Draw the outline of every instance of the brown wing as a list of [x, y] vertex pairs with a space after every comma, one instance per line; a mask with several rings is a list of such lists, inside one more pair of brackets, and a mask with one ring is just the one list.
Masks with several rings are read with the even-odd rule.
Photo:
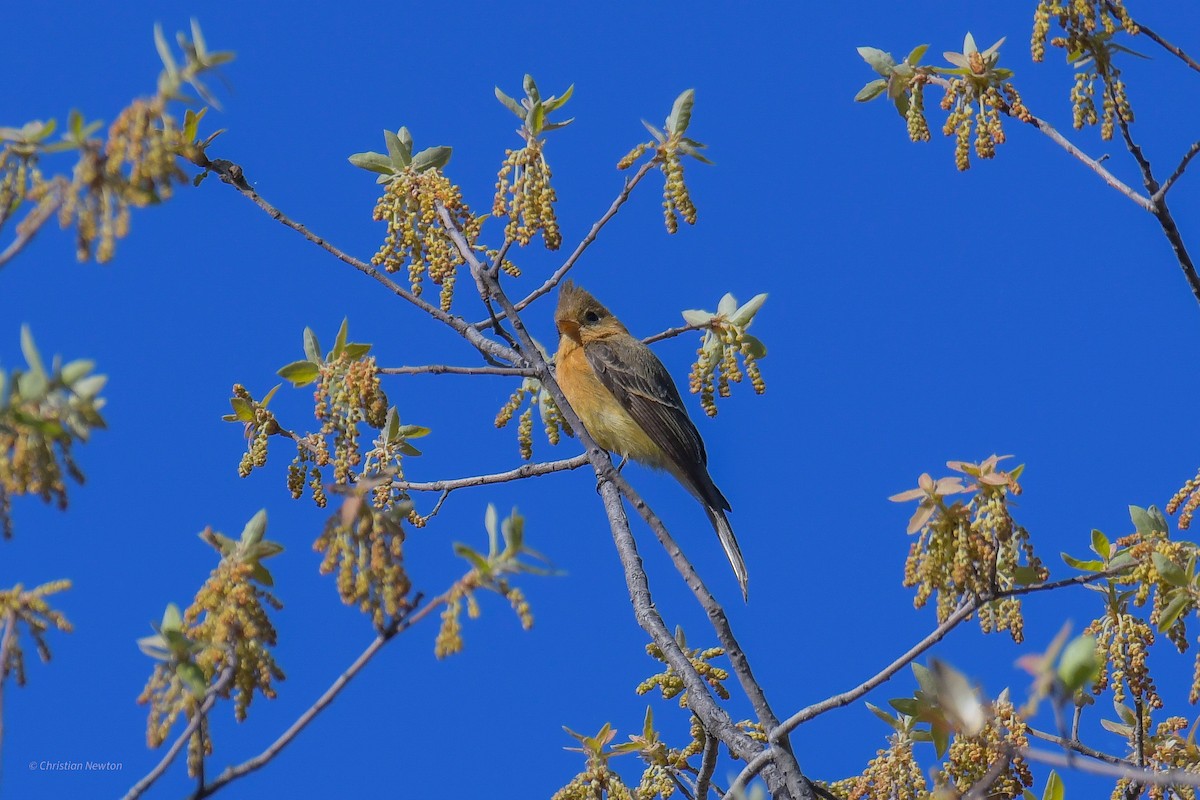
[[609, 338], [591, 341], [584, 346], [585, 356], [601, 382], [651, 438], [661, 447], [681, 478], [686, 478], [692, 491], [706, 501], [719, 508], [730, 509], [729, 503], [716, 487], [707, 471], [707, 457], [702, 439], [687, 413], [679, 393], [667, 370], [649, 348], [634, 338], [622, 340]]

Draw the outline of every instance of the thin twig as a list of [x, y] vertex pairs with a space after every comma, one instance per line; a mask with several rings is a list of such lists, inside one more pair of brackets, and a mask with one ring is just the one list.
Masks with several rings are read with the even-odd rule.
[[427, 482], [394, 481], [392, 487], [404, 491], [449, 492], [458, 489], [494, 484], [549, 474], [560, 471], [577, 469], [588, 463], [588, 455], [583, 454], [558, 461], [527, 464], [506, 472]]
[[1091, 158], [1063, 136], [1052, 126], [1047, 122], [1037, 117], [1030, 117], [1030, 123], [1057, 144], [1091, 169], [1098, 175], [1111, 187], [1115, 189], [1146, 211], [1154, 213], [1155, 205], [1151, 199], [1141, 194], [1121, 181], [1101, 165], [1099, 161]]
[[1165, 786], [1185, 786], [1200, 787], [1200, 775], [1183, 769], [1169, 768], [1162, 770], [1152, 770], [1139, 768], [1135, 766], [1122, 766], [1096, 761], [1081, 760], [1074, 753], [1037, 750], [1027, 747], [1018, 749], [1017, 755], [1026, 760], [1064, 768], [1071, 768], [1085, 773], [1134, 781], [1138, 783]]
[[488, 338], [462, 318], [448, 313], [416, 296], [393, 281], [374, 267], [342, 251], [321, 237], [314, 234], [304, 225], [291, 219], [260, 196], [248, 182], [241, 166], [225, 159], [210, 160], [203, 155], [196, 161], [197, 165], [216, 173], [224, 183], [232, 186], [274, 219], [295, 231], [340, 260], [372, 278], [386, 287], [395, 294], [453, 329], [479, 350], [487, 355], [517, 364], [519, 360], [512, 350], [500, 343]]
[[536, 375], [530, 368], [494, 366], [476, 366], [472, 367], [435, 364], [433, 365], [390, 367], [378, 368], [379, 374], [399, 375], [424, 374], [496, 375], [501, 376], [532, 377]]
[[1182, 176], [1192, 158], [1198, 153], [1200, 153], [1200, 140], [1192, 144], [1182, 157], [1179, 164], [1171, 175], [1159, 188], [1152, 196], [1151, 198], [1156, 204], [1160, 202], [1174, 183]]
[[448, 591], [435, 598], [428, 604], [410, 613], [380, 633], [356, 659], [331, 685], [312, 706], [308, 709], [286, 730], [260, 754], [234, 766], [228, 767], [212, 782], [193, 793], [190, 800], [200, 800], [213, 794], [231, 782], [260, 769], [274, 758], [310, 723], [327, 707], [348, 684], [388, 642], [426, 617], [434, 609], [445, 603], [449, 595]]
[[4, 266], [26, 247], [33, 239], [43, 226], [54, 214], [62, 204], [65, 187], [64, 182], [58, 182], [53, 192], [53, 197], [48, 200], [44, 200], [32, 209], [21, 221], [16, 228], [17, 233], [13, 241], [0, 254], [0, 269]]
[[[1164, 234], [1173, 248], [1177, 259], [1195, 299], [1200, 303], [1200, 276], [1193, 262], [1167, 204], [1165, 194], [1153, 175], [1150, 163], [1132, 136], [1127, 121], [1117, 107], [1116, 120], [1128, 150], [1138, 164], [1143, 177], [1145, 186], [1151, 197], [1151, 212], [1159, 222]], [[1117, 104], [1111, 86], [1106, 83], [1105, 90], [1111, 103]]]
[[709, 329], [711, 326], [708, 322], [701, 324], [690, 324], [668, 329], [657, 334], [642, 339], [643, 344], [650, 344], [687, 333], [693, 331]]
[[[657, 163], [657, 159], [652, 159], [642, 165], [634, 175], [626, 180], [621, 191], [605, 213], [600, 217], [566, 260], [545, 282], [515, 304], [516, 311], [522, 310], [539, 297], [551, 291], [567, 274], [590, 245], [594, 242], [602, 228], [613, 218], [628, 199], [633, 189]], [[475, 323], [475, 327], [482, 329], [490, 327], [492, 320]], [[502, 319], [507, 315], [501, 314], [498, 318]]]
[[1085, 756], [1112, 764], [1134, 766], [1131, 762], [1089, 747], [1076, 739], [1071, 740], [1030, 727], [1027, 732], [1032, 736], [1057, 745], [1066, 750], [1070, 750]]
[[231, 660], [222, 672], [218, 681], [207, 690], [207, 695], [200, 707], [157, 765], [131, 788], [125, 796], [123, 800], [136, 800], [162, 776], [190, 739], [199, 729], [218, 697], [232, 681], [234, 676], [234, 664]]

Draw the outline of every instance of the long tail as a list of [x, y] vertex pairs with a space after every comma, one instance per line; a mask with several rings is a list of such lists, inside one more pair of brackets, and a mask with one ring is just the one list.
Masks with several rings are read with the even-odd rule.
[[748, 574], [744, 559], [733, 531], [723, 510], [705, 502], [705, 508], [711, 522], [731, 565], [742, 592], [744, 600], [748, 602]]

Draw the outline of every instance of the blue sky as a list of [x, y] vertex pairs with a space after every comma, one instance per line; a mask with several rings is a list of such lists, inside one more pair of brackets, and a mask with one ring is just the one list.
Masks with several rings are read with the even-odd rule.
[[[647, 181], [581, 261], [574, 276], [642, 336], [682, 323], [678, 311], [770, 293], [752, 331], [767, 344], [765, 397], [739, 387], [712, 421], [688, 398], [750, 567], [751, 604], [745, 606], [701, 510], [672, 480], [637, 467], [627, 470], [717, 593], [780, 715], [860, 683], [934, 627], [932, 610], [915, 611], [901, 582], [909, 509], [886, 501], [947, 461], [1013, 452], [1027, 466], [1018, 516], [1056, 577], [1071, 575], [1057, 553], [1085, 551], [1093, 526], [1116, 536], [1131, 531], [1126, 505], [1162, 505], [1197, 466], [1189, 427], [1199, 381], [1189, 361], [1200, 315], [1155, 221], [1035, 131], [1011, 123], [998, 159], [957, 174], [948, 139], [913, 146], [893, 110], [850, 101], [871, 74], [854, 47], [957, 49], [969, 29], [983, 46], [1007, 35], [1000, 65], [1012, 68], [1026, 103], [1133, 186], [1141, 184], [1123, 146], [1070, 128], [1070, 71], [1056, 50], [1034, 66], [1027, 50], [1033, 3], [916, 3], [693, 5], [458, 4], [451, 13], [411, 4], [365, 5], [334, 13], [325, 4], [155, 3], [133, 0], [96, 13], [89, 6], [21, 4], [7, 10], [0, 125], [66, 114], [73, 106], [108, 122], [130, 98], [152, 92], [159, 65], [150, 34], [156, 20], [171, 32], [198, 16], [211, 47], [238, 52], [205, 126], [227, 128], [209, 154], [239, 162], [262, 195], [348, 252], [369, 258], [384, 234], [371, 217], [377, 186], [345, 156], [382, 147], [381, 129], [407, 125], [420, 146], [453, 145], [449, 173], [476, 209], [486, 209], [504, 148], [514, 146], [514, 118], [492, 98], [494, 84], [515, 95], [527, 71], [551, 94], [574, 82], [573, 125], [548, 140], [564, 239], [572, 247], [621, 188], [614, 162], [645, 135], [639, 119], [661, 122], [680, 90], [697, 90], [691, 131], [717, 164], [686, 168], [700, 223], [668, 237], [661, 223], [657, 180]], [[76, 587], [58, 599], [77, 631], [52, 637], [53, 663], [29, 665], [29, 686], [6, 691], [3, 793], [10, 797], [110, 796], [124, 791], [160, 758], [144, 742], [145, 709], [133, 704], [152, 666], [134, 645], [168, 602], [188, 603], [214, 563], [195, 533], [208, 525], [233, 535], [262, 506], [287, 552], [271, 563], [280, 600], [278, 660], [288, 675], [275, 702], [256, 701], [243, 725], [219, 708], [211, 773], [263, 750], [372, 640], [368, 619], [341, 605], [311, 546], [327, 515], [284, 489], [288, 449], [278, 445], [266, 469], [239, 480], [240, 428], [221, 422], [233, 382], [265, 393], [278, 367], [299, 358], [306, 324], [329, 342], [344, 316], [385, 365], [477, 362], [461, 340], [309, 244], [214, 179], [140, 214], [112, 265], [74, 264], [71, 236], [49, 230], [0, 273], [0, 366], [20, 365], [19, 323], [29, 323], [43, 352], [94, 358], [109, 377], [108, 429], [77, 454], [88, 479], [65, 514], [25, 498], [15, 504], [16, 539], [1, 546], [0, 587], [70, 577]], [[647, 702], [632, 691], [657, 665], [645, 655], [592, 476], [580, 472], [453, 494], [434, 523], [409, 537], [407, 563], [422, 589], [437, 593], [464, 570], [451, 542], [484, 542], [484, 507], [521, 507], [529, 542], [568, 574], [523, 582], [537, 625], [525, 634], [502, 599], [483, 597], [483, 619], [465, 622], [466, 652], [441, 663], [432, 656], [435, 623], [416, 628], [389, 645], [333, 706], [269, 767], [222, 794], [261, 798], [350, 794], [547, 797], [583, 767], [560, 726], [591, 733], [609, 721], [625, 736], [639, 731]], [[414, 376], [384, 385], [405, 420], [433, 428], [407, 472], [416, 481], [500, 471], [519, 464], [514, 431], [491, 425], [514, 385], [503, 377]], [[1027, 647], [964, 626], [937, 650], [992, 693], [1028, 682], [1011, 662], [1046, 643], [1068, 618], [1081, 628], [1099, 609], [1083, 590], [1028, 601]], [[1166, 174], [1197, 133], [1180, 106], [1198, 77], [1144, 42], [1154, 60], [1126, 64], [1138, 135], [1157, 169]], [[800, 763], [817, 779], [858, 773], [888, 732], [860, 703], [805, 725], [793, 737]], [[697, 645], [711, 642], [703, 616], [647, 530], [636, 528], [659, 609]], [[1184, 714], [1191, 658], [1164, 649], [1153, 656], [1164, 696]], [[1182, 40], [1200, 24], [1200, 9], [1174, 1], [1150, 6], [1144, 21]], [[30, 772], [31, 760], [120, 760], [118, 774]], [[562, 262], [536, 245], [517, 255], [526, 275], [511, 286], [520, 295]], [[1196, 175], [1185, 177], [1170, 198], [1185, 236], [1197, 236]], [[696, 342], [684, 336], [655, 349], [683, 385]], [[273, 406], [294, 427], [309, 425], [308, 392], [283, 390]], [[524, 317], [543, 343], [554, 342], [551, 302], [538, 303]], [[651, 699], [668, 737], [686, 737], [686, 716]], [[178, 764], [150, 796], [180, 796], [192, 786]], [[905, 672], [870, 699], [879, 704], [914, 688]], [[574, 441], [552, 448], [538, 437], [535, 458], [573, 456]], [[1118, 747], [1114, 736], [1092, 732], [1095, 747]], [[464, 290], [454, 310], [477, 319]], [[734, 716], [751, 714], [735, 694]]]

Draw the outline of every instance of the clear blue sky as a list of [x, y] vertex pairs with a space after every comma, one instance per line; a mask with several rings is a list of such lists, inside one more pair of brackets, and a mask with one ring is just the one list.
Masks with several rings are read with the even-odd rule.
[[[1086, 551], [1089, 529], [1128, 533], [1127, 504], [1163, 504], [1197, 466], [1192, 421], [1199, 380], [1191, 362], [1200, 313], [1154, 221], [1035, 131], [1011, 123], [998, 159], [957, 174], [948, 139], [912, 146], [893, 110], [850, 102], [871, 74], [854, 47], [957, 49], [969, 29], [983, 46], [1007, 35], [1003, 56], [1032, 110], [1069, 132], [1069, 70], [1056, 50], [1036, 67], [1027, 53], [1033, 3], [689, 4], [492, 4], [347, 6], [124, 2], [7, 8], [0, 125], [66, 114], [74, 106], [108, 122], [131, 97], [152, 92], [159, 65], [150, 34], [156, 20], [171, 32], [198, 15], [211, 47], [238, 52], [207, 128], [228, 128], [209, 153], [239, 162], [264, 197], [349, 252], [368, 258], [383, 235], [371, 216], [377, 186], [345, 156], [382, 146], [381, 129], [408, 125], [419, 146], [453, 145], [449, 173], [484, 210], [516, 120], [492, 98], [494, 84], [513, 94], [528, 71], [548, 94], [575, 83], [574, 125], [549, 141], [566, 243], [576, 243], [621, 188], [614, 162], [645, 135], [639, 119], [660, 122], [681, 89], [697, 89], [692, 129], [717, 166], [687, 165], [700, 224], [666, 236], [653, 181], [625, 208], [579, 265], [575, 276], [643, 336], [680, 323], [679, 310], [770, 293], [753, 331], [769, 345], [763, 398], [740, 387], [712, 421], [689, 398], [751, 571], [751, 603], [745, 607], [703, 514], [673, 481], [639, 468], [628, 470], [727, 607], [753, 665], [781, 716], [862, 681], [934, 627], [932, 610], [915, 611], [901, 582], [909, 508], [886, 501], [947, 461], [1011, 452], [1028, 465], [1018, 514], [1055, 576], [1070, 575], [1057, 553]], [[109, 378], [108, 430], [76, 454], [88, 478], [65, 515], [26, 498], [15, 502], [16, 540], [0, 545], [0, 586], [70, 577], [76, 588], [57, 599], [77, 632], [51, 636], [53, 663], [28, 663], [29, 686], [7, 689], [2, 795], [15, 798], [118, 796], [160, 758], [144, 742], [145, 709], [133, 704], [152, 666], [134, 645], [170, 601], [187, 604], [215, 562], [195, 533], [208, 525], [234, 535], [259, 507], [270, 511], [269, 537], [289, 546], [271, 565], [280, 599], [278, 660], [288, 675], [275, 702], [256, 701], [240, 726], [225, 706], [216, 712], [211, 774], [260, 751], [324, 690], [373, 637], [367, 618], [341, 605], [311, 546], [326, 513], [284, 491], [285, 447], [248, 481], [236, 478], [241, 429], [221, 421], [233, 382], [265, 393], [278, 367], [300, 357], [304, 325], [328, 340], [347, 315], [354, 340], [374, 342], [381, 364], [477, 363], [461, 340], [307, 243], [214, 179], [136, 217], [113, 265], [74, 264], [71, 237], [51, 229], [0, 274], [0, 366], [19, 365], [18, 325], [29, 323], [44, 351], [95, 359]], [[538, 622], [524, 634], [502, 599], [483, 597], [483, 619], [465, 622], [466, 652], [441, 663], [432, 656], [435, 619], [395, 640], [325, 714], [267, 769], [224, 791], [226, 797], [368, 796], [546, 797], [583, 767], [560, 726], [591, 733], [609, 721], [625, 736], [639, 731], [647, 701], [632, 690], [657, 664], [646, 657], [592, 477], [581, 472], [454, 494], [434, 524], [409, 538], [408, 563], [421, 588], [437, 593], [464, 570], [450, 543], [482, 541], [485, 504], [522, 508], [529, 541], [568, 574], [523, 582]], [[416, 376], [385, 385], [405, 420], [434, 428], [407, 472], [416, 481], [499, 471], [519, 463], [513, 429], [495, 431], [491, 420], [513, 387], [508, 379]], [[1081, 628], [1099, 608], [1083, 590], [1028, 602], [1028, 647], [962, 627], [937, 651], [994, 692], [1028, 682], [1011, 662], [1048, 641], [1067, 618]], [[1198, 77], [1145, 43], [1155, 60], [1126, 65], [1138, 133], [1157, 169], [1168, 171], [1197, 132], [1182, 108]], [[807, 724], [793, 736], [800, 763], [816, 778], [836, 779], [859, 771], [888, 733], [860, 703]], [[712, 642], [705, 620], [650, 534], [636, 528], [657, 602], [669, 624], [682, 623], [696, 645]], [[1199, 49], [1200, 10], [1179, 2], [1147, 4], [1145, 21]], [[1168, 704], [1185, 703], [1191, 658], [1164, 650], [1153, 657]], [[1067, 134], [1132, 185], [1141, 185], [1123, 148], [1091, 131]], [[1171, 194], [1175, 216], [1200, 253], [1196, 174]], [[30, 772], [28, 762], [45, 759], [122, 761], [117, 774]], [[562, 262], [538, 246], [520, 254], [519, 294]], [[655, 349], [683, 384], [695, 341], [681, 337]], [[283, 390], [276, 403], [287, 424], [304, 427], [308, 391]], [[179, 763], [150, 796], [178, 797], [192, 786]], [[525, 316], [543, 343], [555, 340], [549, 302]], [[685, 715], [651, 700], [670, 737], [686, 737]], [[914, 688], [906, 672], [871, 698], [879, 705]], [[538, 435], [536, 457], [573, 455], [574, 441], [552, 450]], [[1117, 747], [1115, 736], [1093, 732], [1096, 747]], [[455, 309], [477, 317], [464, 290]]]

